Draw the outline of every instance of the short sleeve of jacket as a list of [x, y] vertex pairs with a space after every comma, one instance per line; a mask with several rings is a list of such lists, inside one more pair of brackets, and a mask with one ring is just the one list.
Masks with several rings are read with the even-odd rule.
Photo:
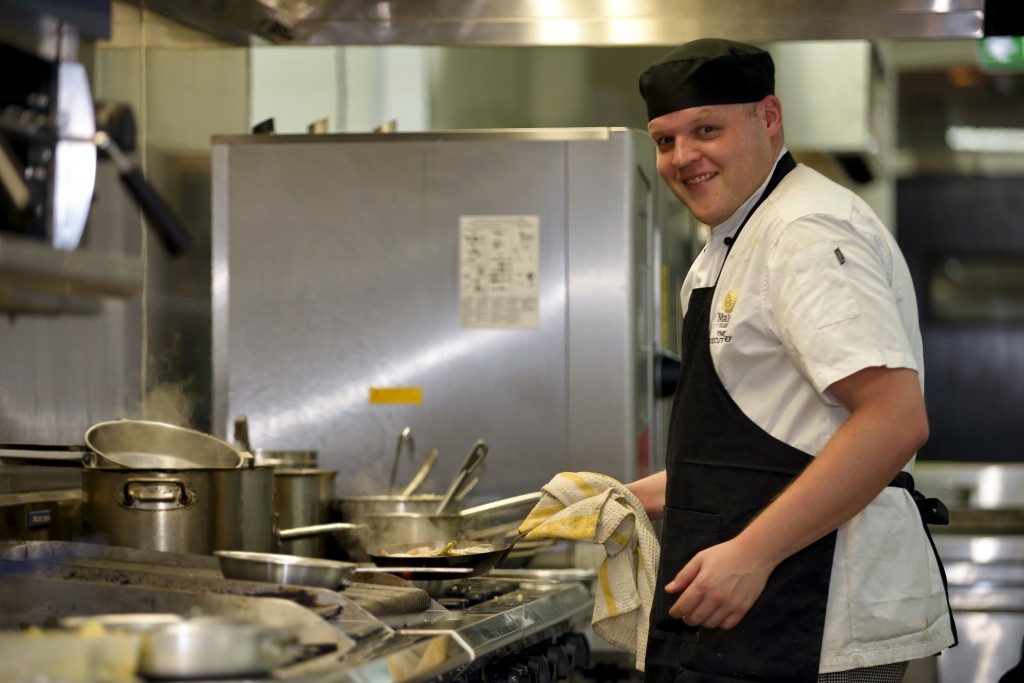
[[910, 368], [920, 373], [913, 346], [920, 344], [916, 318], [916, 302], [911, 302], [915, 320], [906, 320], [905, 297], [914, 297], [913, 286], [894, 241], [873, 216], [854, 203], [849, 221], [826, 215], [807, 215], [788, 223], [771, 248], [766, 278], [767, 310], [787, 352], [818, 392], [834, 403], [827, 391], [830, 385], [864, 368], [878, 366]]

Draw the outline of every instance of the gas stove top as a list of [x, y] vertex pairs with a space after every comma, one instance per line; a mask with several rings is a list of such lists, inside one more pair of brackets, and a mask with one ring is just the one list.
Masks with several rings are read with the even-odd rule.
[[272, 671], [268, 678], [308, 683], [387, 681], [413, 683], [468, 678], [487, 670], [487, 680], [498, 678], [516, 683], [545, 683], [586, 662], [586, 642], [578, 632], [588, 624], [594, 603], [589, 586], [593, 572], [573, 570], [497, 570], [488, 576], [419, 585], [381, 574], [337, 591], [223, 579], [215, 558], [85, 544], [43, 541], [18, 543], [0, 548], [0, 628], [54, 627], [62, 617], [129, 612], [159, 612], [216, 614], [295, 628], [304, 655]]

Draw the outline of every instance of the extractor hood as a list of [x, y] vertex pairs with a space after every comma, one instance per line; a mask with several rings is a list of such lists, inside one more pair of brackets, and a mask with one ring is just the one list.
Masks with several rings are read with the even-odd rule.
[[249, 37], [277, 44], [304, 45], [481, 45], [528, 46], [664, 46], [713, 35], [754, 42], [803, 40], [967, 38], [1024, 33], [1024, 20], [1020, 0], [133, 0], [138, 4], [234, 43]]

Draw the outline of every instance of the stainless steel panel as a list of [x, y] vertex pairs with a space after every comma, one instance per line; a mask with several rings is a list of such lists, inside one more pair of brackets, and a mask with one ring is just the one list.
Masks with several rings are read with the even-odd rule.
[[262, 3], [256, 0], [241, 3], [222, 0], [150, 0], [154, 9], [232, 40], [242, 30], [279, 44], [357, 44], [593, 45], [673, 45], [689, 39], [709, 35], [723, 35], [742, 40], [787, 40], [981, 37], [985, 8], [985, 0], [953, 0], [937, 3], [932, 0], [846, 0], [826, 3], [815, 0], [643, 0], [625, 3], [598, 3], [580, 0], [546, 3], [541, 11], [533, 0], [513, 0], [499, 3], [441, 0], [366, 0]]
[[[235, 412], [247, 413], [254, 448], [316, 448], [322, 469], [338, 470], [339, 494], [383, 492], [398, 432], [410, 425], [422, 450], [437, 446], [442, 454], [426, 489], [442, 490], [477, 437], [491, 445], [476, 496], [490, 498], [535, 490], [561, 470], [587, 468], [625, 479], [635, 475], [638, 438], [647, 426], [657, 429], [646, 382], [655, 327], [649, 189], [654, 157], [641, 134], [621, 128], [457, 133], [216, 138], [214, 146], [214, 425], [224, 435]], [[467, 215], [537, 215], [540, 221], [539, 326], [535, 329], [470, 329], [459, 326], [458, 217]], [[373, 404], [368, 397], [373, 388], [422, 388], [421, 404]], [[403, 461], [399, 480], [411, 476], [412, 461]]]
[[946, 562], [966, 561], [976, 564], [1007, 564], [1019, 567], [1024, 574], [1024, 536], [1014, 535], [964, 535], [935, 533], [943, 527], [933, 527], [933, 538], [938, 553]]
[[[319, 144], [295, 144], [285, 137], [272, 144], [235, 144], [214, 154], [228, 169], [215, 171], [215, 204], [215, 232], [228, 234], [215, 240], [215, 281], [228, 283], [215, 289], [217, 323], [215, 422], [221, 432], [234, 412], [248, 413], [253, 446], [265, 448], [314, 448], [321, 452], [321, 468], [340, 470], [339, 493], [382, 492], [396, 435], [408, 424], [422, 448], [439, 447], [441, 455], [433, 475], [435, 489], [447, 483], [476, 437], [486, 439], [491, 448], [479, 494], [533, 490], [565, 466], [565, 143], [417, 141], [388, 136], [386, 140], [341, 142], [345, 136], [328, 136]], [[540, 216], [540, 324], [537, 330], [462, 329], [459, 325], [457, 240], [459, 215], [527, 214]], [[373, 387], [421, 387], [423, 404], [371, 405], [368, 394]]]
[[919, 461], [915, 464], [914, 475], [916, 487], [929, 496], [941, 498], [950, 508], [960, 508], [976, 510], [985, 509], [1024, 509], [1024, 467], [1021, 463], [1001, 462]]
[[1008, 611], [957, 611], [955, 615], [960, 642], [956, 647], [946, 651], [937, 660], [937, 683], [995, 683], [1021, 659], [1021, 644], [1024, 640], [1024, 612]]
[[1024, 639], [1024, 536], [966, 536], [935, 534], [936, 548], [943, 559], [949, 586], [949, 597], [960, 641], [958, 646], [945, 652], [935, 660], [935, 676], [929, 680], [939, 683], [989, 683], [997, 680], [1020, 660], [1022, 643]]

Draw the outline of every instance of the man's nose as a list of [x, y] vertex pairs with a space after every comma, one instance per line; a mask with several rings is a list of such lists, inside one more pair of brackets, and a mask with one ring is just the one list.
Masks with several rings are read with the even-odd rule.
[[676, 138], [672, 153], [672, 162], [673, 166], [681, 168], [699, 160], [700, 156], [699, 152], [695, 146], [688, 143], [687, 141]]

